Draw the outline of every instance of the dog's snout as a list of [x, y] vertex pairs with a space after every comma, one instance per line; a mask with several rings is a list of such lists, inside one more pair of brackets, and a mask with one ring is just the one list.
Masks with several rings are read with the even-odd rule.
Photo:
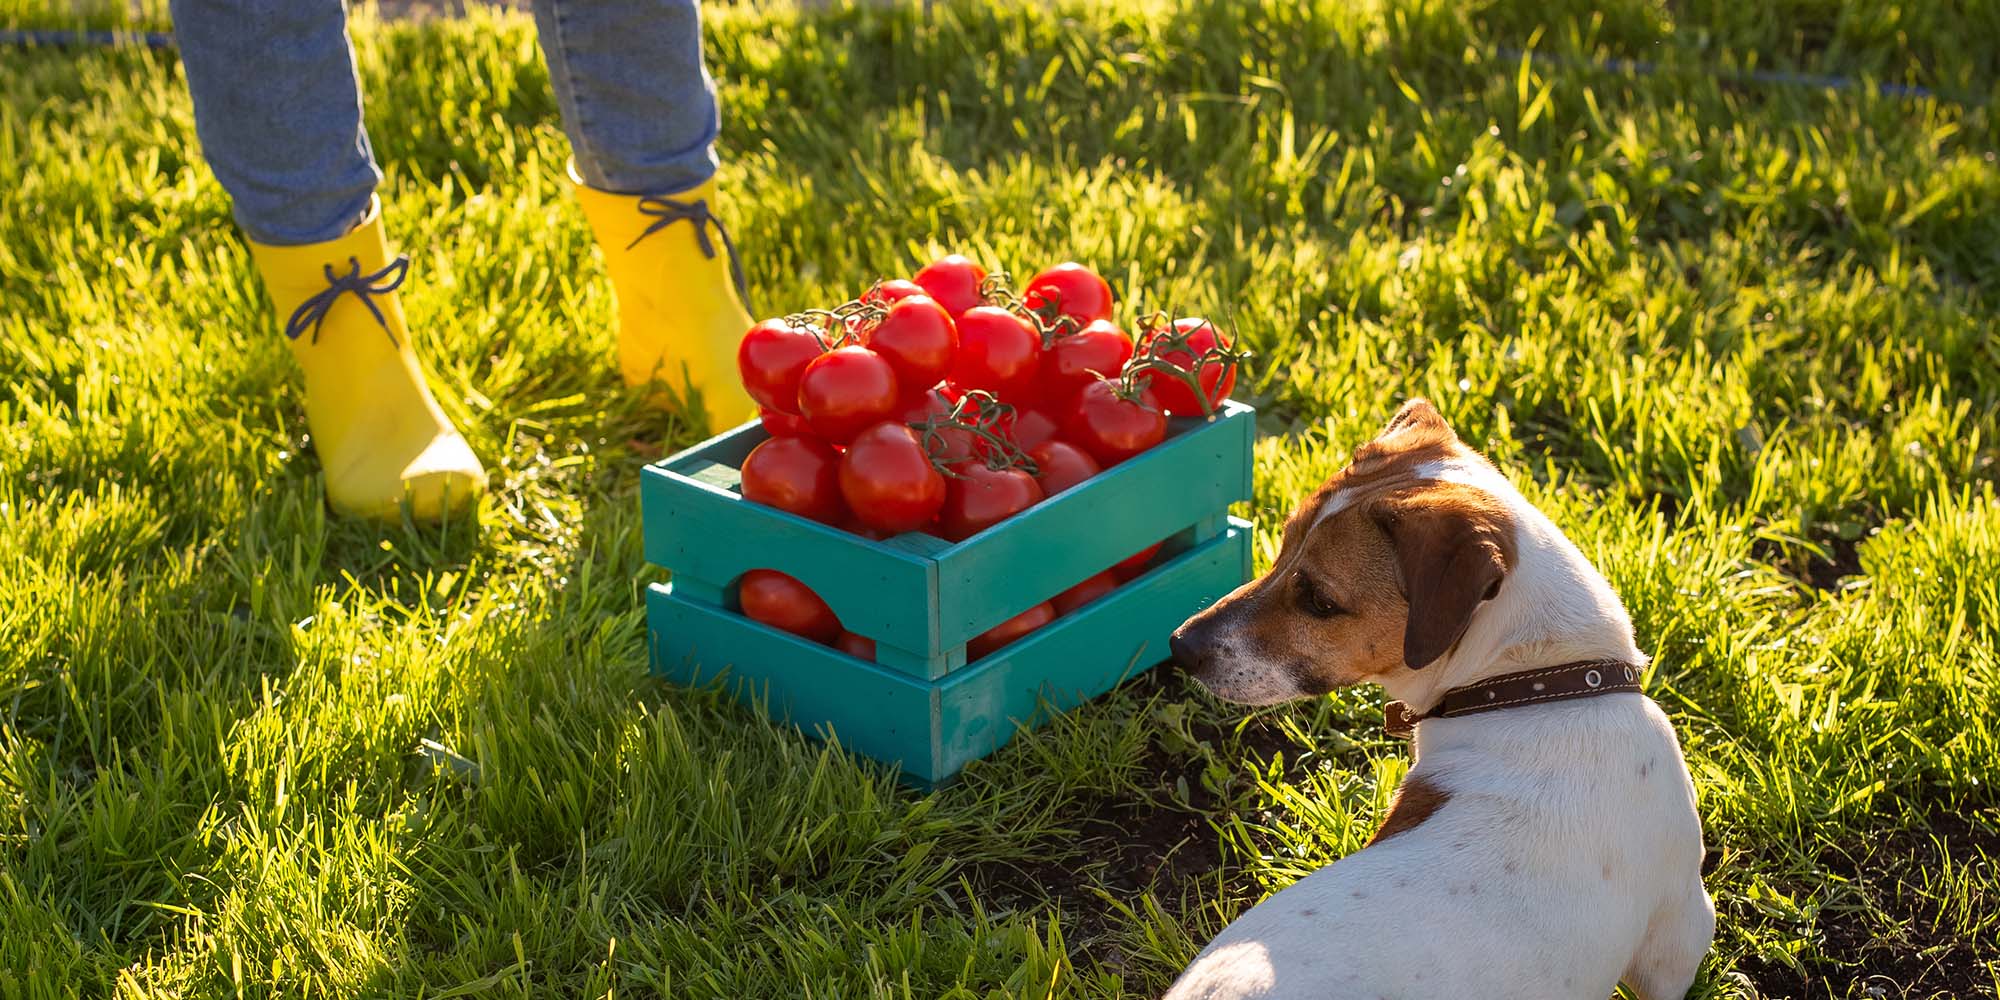
[[1185, 623], [1173, 633], [1169, 645], [1172, 658], [1184, 669], [1197, 674], [1210, 667], [1217, 654], [1215, 640], [1211, 629], [1206, 627], [1206, 622], [1196, 619]]

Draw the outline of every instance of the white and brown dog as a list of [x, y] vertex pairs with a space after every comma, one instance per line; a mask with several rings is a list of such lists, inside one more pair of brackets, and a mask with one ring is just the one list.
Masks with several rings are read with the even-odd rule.
[[1702, 837], [1692, 784], [1674, 732], [1658, 706], [1637, 690], [1642, 656], [1627, 613], [1610, 586], [1572, 543], [1486, 460], [1463, 444], [1431, 405], [1414, 399], [1290, 518], [1274, 568], [1187, 621], [1173, 638], [1175, 657], [1218, 697], [1265, 705], [1373, 680], [1395, 697], [1390, 721], [1414, 724], [1415, 762], [1370, 845], [1261, 902], [1222, 931], [1168, 992], [1169, 1000], [1244, 998], [1507, 998], [1605, 1000], [1622, 980], [1643, 1000], [1679, 999], [1690, 986], [1713, 937], [1714, 909], [1701, 881]]

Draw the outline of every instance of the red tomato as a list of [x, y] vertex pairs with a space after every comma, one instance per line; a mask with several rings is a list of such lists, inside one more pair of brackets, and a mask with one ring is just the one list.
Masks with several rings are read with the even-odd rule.
[[815, 331], [805, 327], [792, 326], [780, 318], [757, 323], [746, 332], [739, 344], [737, 358], [740, 378], [748, 394], [763, 407], [786, 413], [797, 413], [799, 379], [807, 365], [826, 351]]
[[893, 367], [882, 356], [865, 347], [849, 346], [833, 350], [811, 361], [798, 381], [798, 409], [816, 433], [829, 441], [844, 444], [867, 427], [894, 416], [898, 409], [898, 386]]
[[1040, 379], [1044, 397], [1055, 405], [1066, 405], [1086, 385], [1099, 378], [1117, 376], [1133, 354], [1133, 344], [1129, 336], [1109, 320], [1095, 320], [1076, 333], [1059, 337], [1046, 349], [1042, 361]]
[[831, 609], [810, 589], [792, 577], [773, 570], [760, 569], [747, 572], [740, 582], [738, 596], [743, 613], [755, 621], [822, 643], [833, 641], [841, 631], [840, 623]]
[[867, 662], [875, 662], [876, 645], [875, 641], [843, 630], [834, 640], [833, 645], [849, 655]]
[[793, 437], [810, 436], [812, 432], [809, 424], [801, 416], [761, 406], [759, 416], [761, 424], [767, 433], [774, 437]]
[[1028, 321], [1002, 308], [978, 305], [958, 318], [959, 347], [948, 379], [949, 384], [960, 393], [981, 388], [1004, 399], [1026, 395], [1034, 387], [1042, 351], [1041, 335]]
[[1050, 439], [1028, 450], [1029, 457], [1036, 463], [1042, 488], [1047, 496], [1053, 496], [1085, 481], [1102, 471], [1102, 467], [1084, 450], [1064, 441]]
[[916, 432], [904, 424], [885, 420], [858, 434], [841, 459], [839, 470], [840, 491], [857, 518], [870, 527], [890, 533], [913, 531], [928, 526], [945, 502], [946, 488], [944, 478], [933, 465]]
[[944, 537], [953, 541], [963, 540], [1041, 501], [1045, 495], [1034, 477], [1018, 467], [994, 471], [978, 461], [955, 466], [958, 476], [947, 479], [945, 501], [939, 513], [940, 524]]
[[1058, 615], [1066, 615], [1116, 589], [1120, 582], [1109, 570], [1097, 574], [1066, 590], [1052, 599], [1051, 604]]
[[741, 465], [742, 494], [746, 499], [826, 523], [838, 523], [846, 513], [840, 490], [839, 473], [840, 456], [829, 445], [815, 439], [795, 437], [775, 437], [756, 445]]
[[1059, 431], [1059, 422], [1051, 413], [1040, 407], [1025, 406], [1017, 408], [1011, 422], [1011, 439], [1020, 449], [1029, 450], [1053, 439]]
[[1056, 614], [1050, 602], [1043, 602], [979, 635], [966, 644], [968, 660], [978, 660], [1006, 646], [1054, 620]]
[[1064, 437], [1085, 450], [1106, 467], [1114, 465], [1155, 445], [1164, 439], [1167, 421], [1150, 389], [1142, 391], [1140, 401], [1128, 401], [1117, 394], [1118, 382], [1112, 379], [1101, 379], [1084, 387], [1065, 418]]
[[948, 414], [954, 404], [945, 394], [941, 386], [937, 386], [904, 401], [901, 405], [895, 419], [907, 423], [921, 422], [933, 416]]
[[1022, 300], [1028, 308], [1039, 313], [1045, 304], [1052, 304], [1060, 315], [1066, 315], [1083, 324], [1109, 319], [1113, 314], [1113, 296], [1110, 288], [1103, 278], [1086, 266], [1073, 262], [1064, 262], [1041, 272], [1029, 281]]
[[1163, 542], [1154, 544], [1113, 566], [1109, 572], [1122, 581], [1127, 581], [1143, 573], [1149, 563], [1162, 547]]
[[[1208, 321], [1200, 318], [1184, 318], [1173, 321], [1174, 331], [1187, 335], [1189, 350], [1162, 351], [1159, 357], [1184, 371], [1192, 370], [1195, 356], [1216, 346], [1230, 347], [1230, 340]], [[1151, 377], [1151, 386], [1165, 412], [1177, 416], [1202, 416], [1205, 412], [1202, 403], [1188, 385], [1177, 379], [1156, 374]], [[1233, 390], [1236, 374], [1234, 364], [1211, 363], [1200, 370], [1199, 382], [1211, 408], [1218, 404]], [[1140, 346], [1142, 353], [1157, 336], [1148, 336]]]
[[881, 355], [894, 369], [901, 386], [933, 386], [944, 378], [950, 369], [958, 340], [953, 321], [943, 308], [928, 296], [914, 295], [895, 303], [881, 321], [868, 335], [867, 346]]
[[877, 283], [861, 296], [861, 301], [887, 306], [911, 296], [925, 294], [924, 289], [915, 283], [905, 279], [885, 279]]
[[986, 270], [962, 255], [951, 254], [925, 267], [914, 276], [914, 282], [949, 312], [954, 319], [981, 303], [980, 287], [987, 275]]

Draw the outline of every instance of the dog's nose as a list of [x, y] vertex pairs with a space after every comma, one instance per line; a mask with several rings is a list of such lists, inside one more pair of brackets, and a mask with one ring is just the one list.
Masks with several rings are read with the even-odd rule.
[[1170, 651], [1174, 660], [1183, 668], [1191, 671], [1200, 667], [1205, 648], [1189, 638], [1188, 630], [1184, 628], [1175, 632], [1170, 639]]

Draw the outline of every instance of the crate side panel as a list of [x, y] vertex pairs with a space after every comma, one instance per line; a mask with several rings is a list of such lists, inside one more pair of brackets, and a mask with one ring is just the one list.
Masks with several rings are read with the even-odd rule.
[[843, 746], [878, 761], [901, 765], [916, 777], [933, 778], [936, 744], [936, 691], [932, 684], [885, 670], [726, 612], [676, 597], [670, 585], [655, 584], [647, 594], [653, 669], [671, 681], [692, 686], [720, 678], [736, 697], [754, 710], [762, 697], [771, 719], [792, 724], [821, 738], [831, 733]]
[[939, 653], [934, 598], [935, 564], [929, 560], [885, 547], [859, 536], [744, 500], [738, 495], [654, 465], [645, 469], [641, 486], [646, 556], [648, 561], [713, 588], [723, 589], [750, 569], [773, 568], [799, 579], [821, 596], [850, 630], [903, 649], [926, 654]]

